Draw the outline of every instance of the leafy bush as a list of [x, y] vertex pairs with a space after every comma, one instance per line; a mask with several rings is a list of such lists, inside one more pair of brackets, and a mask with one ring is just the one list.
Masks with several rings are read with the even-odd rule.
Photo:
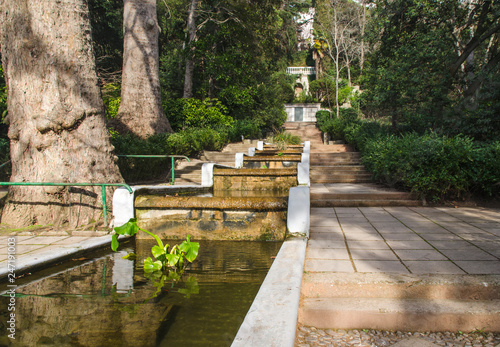
[[373, 121], [365, 121], [360, 121], [348, 123], [344, 129], [344, 137], [347, 142], [353, 145], [361, 151], [363, 152], [365, 146], [368, 141], [384, 136], [390, 133], [390, 129], [388, 125], [384, 125], [379, 122]]
[[171, 153], [178, 155], [184, 155], [190, 157], [196, 157], [200, 155], [203, 150], [210, 150], [217, 151], [222, 149], [227, 142], [227, 138], [221, 133], [215, 130], [211, 129], [190, 128], [171, 135], [166, 142]]
[[242, 136], [249, 139], [256, 139], [262, 137], [261, 131], [256, 123], [250, 120], [236, 120], [233, 124], [228, 130], [228, 137], [231, 142], [236, 142], [240, 141]]
[[229, 127], [233, 122], [233, 118], [227, 114], [227, 109], [218, 99], [206, 99], [202, 101], [197, 99], [192, 98], [190, 99], [177, 99], [164, 102], [164, 109], [167, 117], [173, 129], [178, 130], [185, 129], [191, 127], [208, 128], [212, 129], [224, 126]]
[[499, 183], [500, 179], [500, 146], [498, 142], [487, 145], [476, 145], [470, 138], [462, 136], [451, 137], [445, 136], [439, 136], [434, 133], [428, 133], [421, 136], [415, 133], [400, 136], [388, 135], [377, 138], [370, 138], [365, 142], [363, 160], [369, 170], [373, 172], [377, 178], [393, 186], [401, 186], [433, 201], [440, 201], [446, 198], [454, 199], [467, 197], [473, 192], [492, 195], [500, 191]]
[[273, 143], [282, 143], [286, 145], [297, 145], [302, 143], [302, 141], [300, 137], [285, 131], [283, 131], [277, 133], [273, 135], [274, 136], [268, 140]]
[[113, 118], [117, 115], [121, 100], [121, 88], [119, 84], [113, 83], [106, 83], [102, 88], [102, 93], [103, 101], [105, 106], [106, 116], [108, 119]]
[[339, 111], [339, 117], [337, 118], [333, 112], [333, 114], [327, 111], [319, 111], [316, 113], [317, 123], [318, 128], [323, 132], [330, 134], [333, 139], [341, 140], [345, 139], [345, 131], [346, 127], [356, 122], [358, 118], [357, 112], [351, 108], [341, 108]]

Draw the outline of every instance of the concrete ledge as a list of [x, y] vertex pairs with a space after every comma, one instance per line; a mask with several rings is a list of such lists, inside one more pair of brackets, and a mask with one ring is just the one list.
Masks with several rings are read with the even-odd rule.
[[306, 238], [293, 238], [284, 242], [240, 328], [232, 344], [233, 347], [264, 346], [293, 347], [294, 345], [299, 305], [300, 293], [307, 240]]
[[371, 298], [309, 298], [303, 300], [299, 317], [301, 324], [313, 326], [319, 328], [342, 329], [365, 329], [411, 331], [472, 331], [478, 329], [495, 332], [500, 330], [500, 301], [496, 300], [481, 301], [473, 300], [462, 301], [454, 300], [399, 299], [379, 298], [375, 300]]
[[[105, 235], [107, 236], [97, 237], [85, 240], [78, 243], [73, 246], [67, 247], [61, 247], [57, 249], [52, 249], [36, 253], [32, 255], [19, 256], [16, 260], [16, 267], [15, 271], [17, 276], [27, 272], [65, 259], [70, 256], [84, 252], [104, 247], [111, 244], [112, 235]], [[9, 272], [7, 268], [2, 268], [0, 271], [0, 279], [6, 278]], [[119, 235], [119, 241], [127, 238]]]

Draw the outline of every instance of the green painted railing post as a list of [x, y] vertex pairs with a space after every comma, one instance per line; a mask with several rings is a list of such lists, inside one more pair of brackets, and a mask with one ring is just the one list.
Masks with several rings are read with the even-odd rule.
[[102, 185], [102, 192], [103, 210], [104, 222], [105, 226], [108, 226], [107, 219], [107, 213], [106, 196], [106, 186], [104, 185]]
[[174, 161], [174, 157], [171, 157], [171, 167], [172, 177], [172, 181], [171, 185], [174, 185], [175, 183], [175, 179], [174, 164], [175, 164]]

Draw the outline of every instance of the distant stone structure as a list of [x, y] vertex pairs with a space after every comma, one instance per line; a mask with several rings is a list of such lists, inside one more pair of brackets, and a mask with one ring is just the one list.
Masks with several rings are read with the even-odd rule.
[[315, 67], [287, 67], [286, 74], [296, 75], [298, 76], [296, 81], [295, 88], [295, 97], [299, 97], [302, 92], [309, 93], [309, 75], [315, 75], [316, 73]]
[[321, 110], [321, 103], [297, 103], [295, 104], [285, 104], [285, 110], [287, 114], [287, 122], [316, 122], [316, 118], [315, 115], [317, 111]]

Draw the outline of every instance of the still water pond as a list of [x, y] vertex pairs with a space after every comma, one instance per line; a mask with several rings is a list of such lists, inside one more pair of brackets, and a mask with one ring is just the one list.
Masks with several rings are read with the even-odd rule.
[[[156, 290], [153, 284], [144, 278], [141, 266], [143, 259], [148, 256], [153, 243], [141, 241], [137, 244], [129, 242], [117, 253], [102, 251], [51, 268], [17, 280], [16, 317], [16, 339], [13, 345], [28, 346], [230, 346], [281, 244], [273, 242], [246, 242], [210, 241], [200, 242], [200, 255], [185, 273], [186, 278], [193, 275], [199, 286], [199, 293], [187, 296], [177, 291], [182, 285], [173, 288], [167, 287], [155, 298], [149, 299]], [[6, 333], [8, 298], [0, 296], [0, 329]], [[136, 261], [121, 258], [129, 252], [136, 252], [138, 256]], [[10, 345], [13, 341], [5, 336], [0, 339], [0, 345]], [[4, 292], [8, 288], [3, 284], [0, 291]], [[179, 242], [171, 241], [171, 245]]]

